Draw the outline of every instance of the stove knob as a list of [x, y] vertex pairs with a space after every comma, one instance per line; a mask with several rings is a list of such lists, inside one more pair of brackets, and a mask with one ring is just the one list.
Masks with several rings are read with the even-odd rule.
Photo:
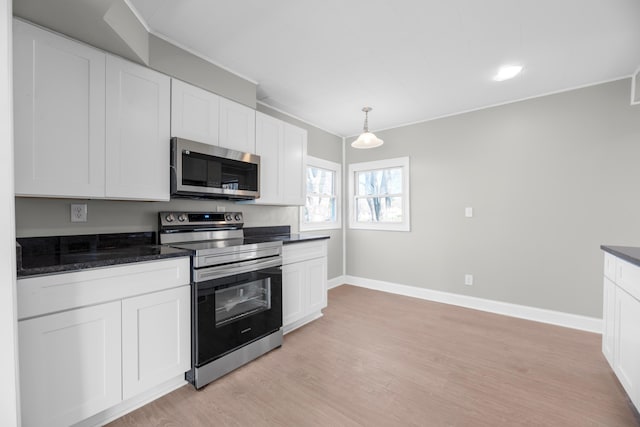
[[181, 222], [183, 222], [187, 220], [187, 216], [185, 214], [181, 214], [178, 216], [178, 220]]
[[168, 214], [167, 216], [166, 214], [165, 220], [170, 223], [171, 221], [172, 223], [175, 219], [175, 218], [173, 214]]
[[232, 214], [228, 213], [229, 214], [225, 214], [225, 220], [228, 221], [232, 221], [233, 219], [233, 218]]
[[242, 220], [242, 216], [239, 212], [238, 214], [235, 214], [235, 219], [236, 221], [240, 221]]

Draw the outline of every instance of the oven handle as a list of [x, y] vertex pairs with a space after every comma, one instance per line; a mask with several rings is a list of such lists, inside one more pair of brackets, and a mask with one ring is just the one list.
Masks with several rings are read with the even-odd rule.
[[272, 267], [280, 267], [282, 264], [282, 256], [270, 258], [268, 260], [262, 259], [248, 261], [234, 264], [207, 268], [194, 271], [194, 282], [197, 283], [207, 280], [211, 280], [230, 276], [238, 274], [256, 271]]

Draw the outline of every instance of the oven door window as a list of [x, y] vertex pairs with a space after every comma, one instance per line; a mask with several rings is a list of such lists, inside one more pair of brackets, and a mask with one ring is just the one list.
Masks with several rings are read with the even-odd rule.
[[197, 283], [197, 302], [194, 307], [196, 319], [195, 325], [195, 362], [198, 367], [226, 354], [243, 345], [279, 329], [282, 325], [282, 274], [279, 266], [220, 278]]
[[268, 277], [264, 279], [217, 290], [215, 292], [215, 326], [220, 327], [243, 318], [271, 309], [271, 281]]

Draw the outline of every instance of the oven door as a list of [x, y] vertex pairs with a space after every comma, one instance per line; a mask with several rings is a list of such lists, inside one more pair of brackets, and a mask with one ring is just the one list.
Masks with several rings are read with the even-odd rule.
[[226, 354], [235, 349], [280, 329], [282, 325], [282, 283], [281, 256], [270, 260], [215, 267], [197, 271], [199, 277], [212, 277], [208, 280], [196, 282], [195, 320], [195, 366], [199, 367]]

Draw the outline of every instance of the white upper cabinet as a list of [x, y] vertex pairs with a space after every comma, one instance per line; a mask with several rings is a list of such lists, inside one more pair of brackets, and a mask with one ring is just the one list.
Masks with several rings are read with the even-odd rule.
[[255, 141], [256, 111], [248, 107], [224, 98], [220, 98], [220, 109], [219, 116], [220, 120], [219, 127], [219, 145], [223, 147], [244, 152], [255, 153]]
[[305, 166], [307, 141], [307, 131], [280, 120], [256, 111], [256, 153], [261, 157], [260, 172], [260, 198], [251, 202], [256, 204], [277, 205], [304, 205]]
[[256, 112], [256, 152], [260, 157], [260, 198], [255, 202], [265, 204], [270, 203], [277, 204], [283, 202], [283, 175], [282, 171], [284, 166], [282, 163], [283, 159], [284, 137], [284, 122], [260, 112]]
[[212, 145], [219, 145], [219, 123], [220, 97], [217, 95], [176, 79], [172, 79], [171, 86], [171, 136], [179, 137]]
[[169, 172], [170, 108], [170, 81], [169, 77], [149, 69], [108, 54], [106, 68], [106, 197], [114, 199], [169, 200]]
[[292, 125], [285, 123], [284, 130], [284, 153], [283, 164], [287, 166], [283, 168], [284, 175], [283, 190], [285, 204], [290, 205], [305, 205], [305, 169], [307, 146], [307, 131]]
[[105, 138], [105, 53], [14, 19], [14, 101], [15, 145], [15, 190], [17, 195], [59, 197], [104, 197], [105, 170], [104, 158]]
[[110, 55], [99, 50], [20, 21], [14, 19], [14, 109], [15, 139], [15, 194], [25, 196], [151, 200], [169, 200], [169, 184], [168, 171], [169, 161], [170, 79], [160, 73]]

